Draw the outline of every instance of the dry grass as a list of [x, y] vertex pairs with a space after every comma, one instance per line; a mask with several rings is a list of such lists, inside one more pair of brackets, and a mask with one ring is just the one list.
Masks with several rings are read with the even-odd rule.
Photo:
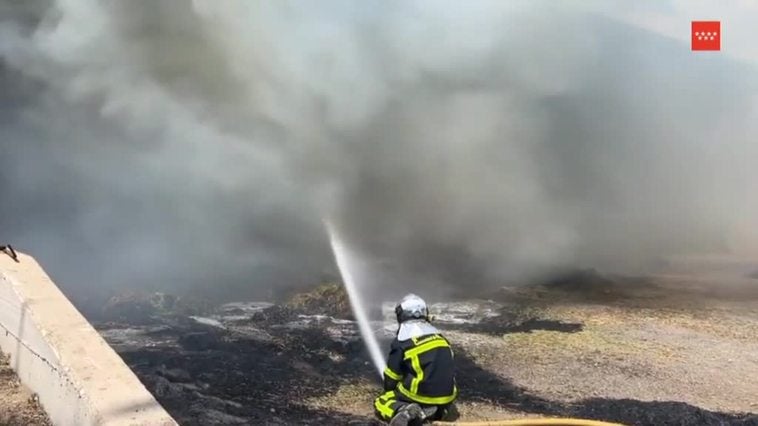
[[569, 334], [549, 331], [536, 331], [529, 333], [517, 333], [505, 335], [504, 339], [510, 351], [521, 357], [538, 361], [543, 358], [554, 358], [553, 354], [560, 353], [564, 356], [569, 355], [580, 358], [601, 354], [605, 357], [623, 357], [634, 355], [656, 356], [659, 362], [674, 357], [674, 352], [662, 344], [655, 342], [620, 338], [599, 327], [586, 327], [583, 331]]
[[379, 388], [376, 384], [365, 380], [354, 383], [346, 383], [337, 388], [333, 394], [308, 399], [305, 404], [310, 407], [320, 409], [325, 409], [338, 412], [352, 414], [362, 414], [367, 416], [371, 416], [373, 412], [372, 406], [373, 400], [378, 394]]
[[8, 363], [8, 357], [0, 352], [0, 425], [7, 426], [47, 426], [51, 424], [46, 415], [37, 402], [35, 397], [22, 385]]
[[509, 409], [497, 404], [480, 402], [460, 402], [455, 405], [462, 421], [494, 421], [506, 419], [513, 420], [527, 418], [541, 418], [546, 416], [535, 415]]
[[[360, 382], [342, 385], [331, 395], [308, 399], [306, 405], [315, 409], [324, 409], [341, 413], [373, 416], [372, 403], [378, 392], [378, 388], [376, 384], [365, 381]], [[467, 420], [486, 421], [499, 420], [504, 418], [513, 419], [529, 417], [533, 418], [537, 416], [507, 409], [500, 405], [485, 402], [461, 401], [455, 405], [461, 418]]]
[[[593, 397], [608, 398], [608, 402], [629, 400], [648, 401], [681, 401], [694, 406], [723, 412], [756, 410], [753, 402], [758, 380], [753, 379], [758, 361], [752, 354], [758, 346], [758, 309], [749, 301], [735, 297], [707, 298], [699, 288], [688, 292], [683, 284], [674, 283], [673, 288], [646, 286], [631, 294], [626, 288], [619, 293], [600, 289], [585, 299], [583, 293], [573, 294], [554, 288], [524, 288], [507, 290], [502, 315], [503, 334], [470, 330], [447, 330], [446, 334], [477, 366], [532, 395], [569, 403]], [[373, 399], [379, 390], [374, 382], [345, 383], [329, 395], [308, 400], [308, 406], [352, 414], [371, 415]], [[504, 399], [500, 405], [497, 394], [489, 401], [463, 398], [456, 404], [462, 420], [481, 421], [535, 417], [531, 413], [519, 411]], [[520, 333], [510, 326], [533, 320], [581, 324], [581, 330], [576, 332], [552, 331], [537, 329]], [[326, 286], [292, 301], [296, 307], [316, 306], [316, 301], [323, 305], [323, 298], [334, 300], [342, 288]]]
[[560, 318], [566, 321], [582, 321], [588, 329], [595, 328], [624, 328], [648, 326], [652, 324], [679, 327], [711, 335], [720, 338], [727, 337], [740, 340], [758, 341], [758, 328], [754, 327], [754, 322], [753, 318], [758, 317], [756, 313], [733, 307], [723, 307], [718, 306], [701, 306], [696, 309], [684, 308], [647, 308], [616, 306], [569, 306], [551, 307], [544, 311], [544, 315], [555, 318]]

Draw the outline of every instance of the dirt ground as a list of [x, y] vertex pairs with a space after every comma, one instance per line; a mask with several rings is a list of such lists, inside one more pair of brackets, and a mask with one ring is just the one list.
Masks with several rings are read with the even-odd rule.
[[[631, 425], [694, 425], [713, 424], [758, 425], [758, 279], [701, 280], [675, 275], [635, 279], [605, 279], [591, 273], [570, 280], [541, 286], [505, 288], [489, 297], [503, 305], [499, 316], [471, 325], [440, 325], [455, 346], [458, 353], [461, 421], [550, 416], [568, 416], [615, 421]], [[312, 400], [313, 405], [327, 409], [369, 415], [372, 410], [365, 396], [372, 387], [370, 382], [345, 384], [333, 395]]]
[[[450, 338], [456, 354], [460, 396], [457, 404], [461, 422], [529, 417], [575, 417], [619, 422], [628, 425], [758, 425], [758, 280], [745, 275], [719, 278], [702, 274], [670, 274], [644, 278], [606, 277], [591, 271], [583, 271], [540, 285], [509, 287], [468, 300], [431, 306], [439, 315], [438, 327]], [[236, 304], [206, 318], [153, 316], [147, 326], [112, 323], [96, 324], [103, 334], [172, 415], [183, 425], [268, 424], [373, 424], [372, 401], [381, 386], [351, 322], [319, 315], [318, 303], [309, 299], [307, 315], [288, 305]], [[442, 320], [451, 309], [459, 309], [459, 318]], [[331, 298], [323, 305], [323, 314], [333, 312]], [[468, 322], [465, 315], [479, 319]]]
[[47, 426], [51, 424], [48, 419], [45, 413], [37, 403], [33, 395], [22, 385], [8, 363], [8, 357], [0, 352], [0, 426]]

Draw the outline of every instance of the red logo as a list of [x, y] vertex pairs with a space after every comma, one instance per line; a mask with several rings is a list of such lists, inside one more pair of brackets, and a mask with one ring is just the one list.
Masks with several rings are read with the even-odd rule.
[[721, 46], [721, 34], [720, 21], [692, 21], [691, 29], [692, 51], [719, 51]]

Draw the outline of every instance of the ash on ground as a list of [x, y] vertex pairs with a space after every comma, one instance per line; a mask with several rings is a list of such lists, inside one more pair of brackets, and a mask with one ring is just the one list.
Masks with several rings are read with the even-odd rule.
[[[723, 328], [706, 328], [723, 312], [697, 305], [699, 315], [689, 315], [690, 306], [666, 305], [666, 290], [651, 285], [631, 299], [627, 293], [629, 282], [607, 283], [591, 274], [589, 297], [580, 298], [582, 274], [562, 282], [556, 281], [534, 288], [505, 288], [485, 300], [470, 300], [431, 304], [435, 322], [451, 339], [457, 358], [461, 420], [492, 420], [525, 417], [568, 416], [619, 422], [630, 425], [758, 425], [753, 398], [758, 392], [758, 345], [752, 332], [758, 322], [756, 313], [733, 305], [727, 312], [732, 321], [718, 324], [746, 331], [724, 340]], [[371, 401], [380, 391], [380, 382], [366, 352], [342, 291], [332, 284], [298, 295], [283, 303], [241, 302], [214, 307], [195, 303], [190, 310], [180, 299], [164, 295], [118, 297], [94, 324], [161, 403], [183, 425], [284, 424], [374, 424]], [[395, 331], [392, 303], [382, 305], [383, 316], [371, 325], [386, 348]], [[639, 306], [652, 300], [658, 305], [649, 308]], [[677, 304], [684, 293], [676, 288]]]
[[357, 327], [352, 320], [314, 313], [317, 309], [317, 295], [324, 295], [321, 312], [330, 312], [336, 297], [334, 286], [315, 289], [313, 294], [301, 294], [280, 305], [264, 302], [248, 302], [230, 303], [200, 312], [174, 311], [165, 308], [163, 301], [177, 299], [163, 295], [128, 295], [112, 299], [111, 305], [119, 307], [109, 312], [107, 307], [95, 323], [101, 334], [122, 357], [167, 410], [183, 425], [272, 424], [340, 424], [352, 422], [366, 423], [371, 419], [361, 415], [352, 415], [313, 408], [306, 403], [308, 399], [332, 392], [347, 380], [365, 380], [376, 381], [375, 372], [364, 352]]

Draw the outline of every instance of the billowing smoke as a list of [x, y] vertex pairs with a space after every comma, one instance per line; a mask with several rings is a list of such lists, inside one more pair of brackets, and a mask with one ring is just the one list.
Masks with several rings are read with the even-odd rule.
[[376, 286], [485, 284], [523, 279], [562, 266], [594, 267], [609, 271], [643, 272], [668, 255], [743, 249], [756, 240], [747, 233], [757, 228], [758, 80], [754, 62], [724, 52], [697, 54], [688, 49], [689, 21], [681, 16], [682, 40], [633, 24], [648, 11], [677, 16], [673, 2], [639, 3], [607, 14], [607, 3], [511, 1], [339, 1], [319, 2], [59, 0], [53, 3], [4, 0], [0, 28], [1, 147], [0, 162], [0, 237], [37, 256], [75, 299], [84, 300], [99, 290], [129, 287], [203, 292], [223, 298], [261, 296], [272, 287], [312, 283], [334, 265], [321, 221], [327, 215], [374, 266]]

